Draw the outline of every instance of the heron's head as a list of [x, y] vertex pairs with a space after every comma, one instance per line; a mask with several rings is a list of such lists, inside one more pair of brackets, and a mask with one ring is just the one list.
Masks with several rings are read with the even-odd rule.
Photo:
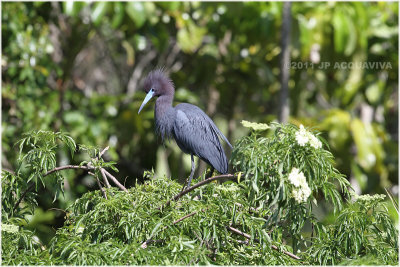
[[173, 96], [174, 94], [174, 87], [173, 83], [163, 69], [158, 69], [151, 71], [147, 76], [144, 82], [144, 89], [147, 94], [140, 108], [139, 107], [138, 115], [142, 109], [150, 99], [154, 97], [158, 97], [164, 95], [169, 95]]

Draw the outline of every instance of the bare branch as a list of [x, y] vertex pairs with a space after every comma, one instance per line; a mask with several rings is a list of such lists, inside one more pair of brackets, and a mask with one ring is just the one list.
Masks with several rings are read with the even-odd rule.
[[98, 177], [93, 173], [89, 171], [88, 173], [96, 178], [96, 181], [105, 199], [108, 199], [105, 191], [102, 186]]
[[[91, 170], [95, 170], [96, 168], [89, 163], [86, 166], [82, 165], [83, 166], [77, 165], [68, 165], [57, 167], [53, 169], [48, 171], [44, 174], [43, 173], [43, 177], [45, 177], [55, 172], [68, 169], [81, 169], [89, 171]], [[126, 192], [128, 192], [126, 188], [121, 184], [118, 181], [118, 180], [104, 169], [100, 167], [100, 171], [103, 177], [104, 181], [108, 188], [110, 188], [111, 187], [106, 177], [110, 177], [117, 186], [122, 190]], [[36, 183], [32, 183], [22, 194], [21, 196], [15, 204], [13, 209], [13, 213], [15, 211], [18, 206], [25, 197], [27, 193], [33, 189]], [[100, 159], [109, 148], [109, 146], [108, 146], [102, 150], [97, 158], [98, 159]], [[89, 173], [98, 179], [92, 172]], [[103, 188], [99, 186], [101, 191], [103, 192]], [[100, 182], [99, 180], [98, 183]]]
[[111, 187], [108, 181], [107, 177], [103, 168], [101, 168], [100, 171], [102, 175], [105, 185], [106, 183], [107, 188], [111, 188]]
[[[179, 222], [183, 220], [196, 214], [197, 214], [197, 212], [193, 212], [191, 213], [187, 215], [186, 215], [183, 217], [173, 222], [173, 226], [174, 225]], [[203, 209], [202, 211], [204, 211]]]
[[[57, 167], [47, 172], [43, 175], [43, 177], [47, 176], [55, 172], [67, 169], [77, 169], [92, 170], [95, 168], [93, 167], [86, 166], [72, 165], [67, 165], [65, 166]], [[29, 191], [32, 190], [35, 185], [35, 183], [32, 183], [23, 193], [19, 199], [15, 204], [13, 209], [13, 213], [15, 211], [18, 206], [21, 202]]]
[[175, 201], [177, 200], [186, 194], [201, 186], [205, 185], [213, 181], [226, 178], [233, 180], [237, 178], [237, 176], [232, 174], [225, 174], [223, 175], [215, 176], [204, 180], [182, 191], [178, 194], [169, 200], [163, 205], [158, 209], [160, 209], [165, 207], [169, 205], [171, 201]]
[[291, 21], [291, 2], [284, 2], [283, 6], [281, 42], [282, 51], [281, 56], [280, 62], [281, 74], [281, 85], [279, 101], [280, 106], [278, 114], [279, 122], [286, 123], [289, 117], [290, 112], [289, 101], [289, 88], [288, 84], [290, 76], [290, 70], [289, 66], [290, 62], [290, 47]]
[[107, 170], [103, 169], [102, 169], [107, 176], [114, 182], [117, 186], [118, 187], [122, 190], [126, 192], [128, 192], [128, 190], [120, 183], [119, 182], [114, 176], [110, 174]]
[[109, 146], [108, 146], [102, 150], [99, 154], [98, 159], [100, 159], [103, 155], [109, 148]]
[[[175, 221], [174, 221], [172, 225], [174, 225], [185, 219], [186, 219], [198, 213], [197, 211], [186, 215]], [[147, 248], [147, 245], [152, 242], [152, 239], [149, 239], [144, 242], [143, 242], [141, 246], [143, 249]], [[168, 228], [168, 226], [164, 226], [164, 228], [160, 231], [163, 231]], [[203, 209], [201, 211], [203, 212], [207, 209]]]
[[139, 60], [132, 74], [127, 86], [127, 91], [126, 93], [127, 97], [125, 101], [129, 102], [137, 89], [138, 84], [139, 80], [142, 75], [144, 69], [157, 55], [157, 53], [153, 50], [151, 50]]
[[171, 50], [166, 60], [166, 67], [169, 69], [171, 69], [172, 65], [180, 51], [180, 48], [176, 41], [175, 41]]
[[94, 170], [95, 168], [90, 166], [86, 166], [72, 165], [67, 165], [63, 166], [57, 167], [47, 172], [43, 175], [43, 177], [47, 176], [55, 172], [67, 169], [79, 169], [90, 170]]
[[[250, 235], [243, 232], [237, 229], [230, 226], [227, 226], [227, 229], [234, 233], [242, 236], [249, 240], [251, 240], [251, 236]], [[292, 258], [299, 260], [301, 260], [302, 259], [292, 253], [285, 251], [280, 251], [278, 247], [274, 245], [271, 245], [271, 248], [275, 250], [279, 251], [286, 255], [290, 256]], [[260, 242], [259, 240], [255, 238], [254, 241], [258, 243]]]

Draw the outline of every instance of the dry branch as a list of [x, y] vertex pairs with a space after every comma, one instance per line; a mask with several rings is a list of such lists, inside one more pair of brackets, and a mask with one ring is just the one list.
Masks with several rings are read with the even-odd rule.
[[108, 146], [105, 148], [100, 152], [98, 157], [96, 158], [100, 159], [103, 155], [109, 148], [109, 146]]
[[102, 193], [104, 198], [107, 199], [108, 199], [105, 191], [102, 186], [98, 177], [93, 173], [89, 171], [88, 173], [96, 178], [96, 181]]
[[[197, 211], [195, 212], [193, 212], [184, 216], [177, 220], [172, 223], [172, 225], [174, 225], [185, 219], [186, 219], [198, 213]], [[149, 239], [144, 242], [143, 242], [141, 246], [143, 249], [147, 248], [147, 245], [153, 241], [152, 239]], [[164, 231], [167, 227], [168, 229], [168, 226], [164, 226], [164, 228], [160, 231]], [[203, 209], [201, 211], [203, 212], [207, 209]]]
[[237, 177], [236, 175], [230, 174], [225, 174], [223, 175], [215, 176], [204, 180], [182, 191], [178, 194], [169, 200], [163, 205], [158, 209], [160, 209], [165, 207], [169, 205], [171, 201], [175, 201], [177, 200], [186, 194], [201, 186], [205, 185], [213, 181], [222, 179], [227, 178], [232, 179], [236, 179]]
[[[92, 170], [95, 168], [93, 167], [86, 166], [72, 165], [67, 165], [65, 166], [57, 167], [47, 172], [43, 175], [43, 177], [47, 176], [55, 172], [67, 169], [77, 169]], [[13, 211], [15, 211], [18, 206], [24, 198], [28, 192], [32, 190], [35, 185], [35, 183], [32, 183], [23, 193], [14, 206]]]
[[[227, 226], [227, 229], [234, 233], [242, 236], [249, 240], [251, 240], [251, 236], [237, 229], [230, 226]], [[293, 258], [297, 260], [300, 260], [300, 258], [292, 253], [285, 251], [280, 251], [278, 247], [274, 245], [271, 245], [271, 248], [275, 250], [279, 251], [286, 255], [291, 256], [289, 257]], [[260, 241], [258, 239], [254, 239], [255, 242], [259, 243]]]
[[108, 188], [110, 188], [111, 187], [108, 181], [107, 177], [103, 168], [101, 168], [100, 171], [102, 175], [104, 181], [107, 187]]
[[[43, 177], [45, 177], [49, 175], [58, 171], [69, 169], [81, 169], [89, 171], [91, 170], [95, 170], [96, 168], [89, 163], [89, 164], [85, 166], [75, 165], [68, 165], [57, 167], [53, 169], [48, 171], [44, 174], [43, 173]], [[107, 179], [107, 175], [122, 191], [128, 192], [126, 188], [121, 184], [119, 183], [117, 179], [113, 176], [106, 170], [102, 168], [100, 168], [100, 172], [102, 173], [104, 181], [108, 188], [110, 188], [111, 187]], [[33, 189], [36, 183], [32, 183], [22, 194], [21, 196], [15, 204], [13, 210], [14, 212], [18, 206], [25, 197], [27, 193]], [[106, 147], [106, 148], [102, 150], [97, 158], [98, 159], [107, 151], [109, 147]], [[99, 190], [102, 190], [101, 186]], [[98, 178], [95, 175], [96, 179]]]
[[107, 176], [114, 182], [117, 186], [118, 187], [122, 190], [126, 192], [128, 192], [128, 190], [120, 183], [119, 182], [114, 176], [110, 174], [107, 170], [103, 169], [102, 169], [106, 175]]

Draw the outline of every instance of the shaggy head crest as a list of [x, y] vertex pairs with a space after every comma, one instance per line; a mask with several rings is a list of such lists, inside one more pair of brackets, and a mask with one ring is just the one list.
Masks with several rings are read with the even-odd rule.
[[168, 76], [164, 68], [158, 68], [158, 69], [151, 71], [146, 78], [144, 84], [144, 89], [146, 93], [153, 89], [155, 93], [155, 96], [157, 96], [169, 94], [173, 94], [175, 90], [174, 89], [174, 85], [173, 83]]

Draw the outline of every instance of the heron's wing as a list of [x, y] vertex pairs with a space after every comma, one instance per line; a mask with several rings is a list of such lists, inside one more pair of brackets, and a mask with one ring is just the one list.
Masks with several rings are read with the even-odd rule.
[[218, 137], [221, 133], [210, 118], [200, 109], [194, 105], [186, 104], [180, 104], [174, 108], [177, 110], [173, 133], [178, 146], [186, 153], [193, 153], [211, 165], [221, 173], [227, 173], [228, 163], [224, 152]]
[[194, 105], [186, 103], [182, 103], [174, 107], [178, 110], [184, 111], [187, 114], [195, 117], [198, 116], [202, 117], [203, 120], [208, 122], [211, 127], [216, 134], [220, 137], [228, 144], [231, 149], [232, 147], [232, 146], [228, 140], [224, 135], [218, 128], [208, 115], [204, 113], [205, 112], [198, 107]]

